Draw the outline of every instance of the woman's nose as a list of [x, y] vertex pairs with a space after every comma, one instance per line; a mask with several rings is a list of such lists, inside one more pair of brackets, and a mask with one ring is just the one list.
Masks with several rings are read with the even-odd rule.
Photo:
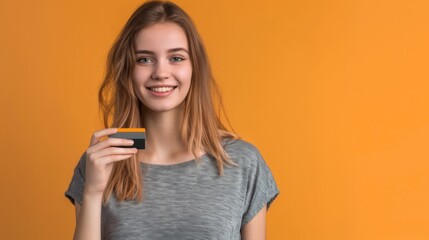
[[160, 80], [164, 79], [168, 79], [170, 75], [170, 70], [168, 65], [169, 64], [164, 61], [158, 61], [155, 65], [152, 75], [152, 79]]

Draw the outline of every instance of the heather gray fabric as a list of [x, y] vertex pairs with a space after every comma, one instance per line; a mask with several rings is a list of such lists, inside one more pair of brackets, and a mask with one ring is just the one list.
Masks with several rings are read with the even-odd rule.
[[[117, 202], [113, 194], [106, 207], [102, 207], [101, 225], [102, 239], [133, 239], [162, 240], [166, 239], [185, 240], [241, 240], [240, 230], [242, 226], [250, 221], [262, 208], [265, 204], [269, 207], [280, 192], [269, 168], [257, 149], [251, 144], [242, 140], [230, 140], [225, 142], [225, 148], [232, 160], [240, 166], [234, 167], [224, 165], [224, 175], [219, 177], [216, 162], [210, 155], [204, 155], [199, 163], [194, 160], [172, 165], [159, 165], [142, 163], [141, 167], [144, 178], [144, 186], [143, 190], [144, 198], [142, 204], [134, 201]], [[68, 189], [65, 194], [72, 202], [77, 201], [81, 203], [84, 186], [85, 166], [85, 155], [84, 153], [75, 169], [73, 177]]]

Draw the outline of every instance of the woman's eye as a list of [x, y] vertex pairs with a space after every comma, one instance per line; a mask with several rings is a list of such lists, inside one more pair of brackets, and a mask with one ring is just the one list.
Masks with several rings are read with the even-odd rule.
[[138, 62], [141, 63], [148, 63], [152, 62], [150, 58], [144, 57], [145, 58], [140, 58], [136, 61]]
[[174, 62], [179, 62], [185, 60], [183, 58], [179, 57], [173, 57], [170, 59]]

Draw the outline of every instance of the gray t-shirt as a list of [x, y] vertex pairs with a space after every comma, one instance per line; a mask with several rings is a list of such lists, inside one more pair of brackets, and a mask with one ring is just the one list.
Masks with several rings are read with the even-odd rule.
[[[265, 204], [269, 207], [280, 192], [269, 168], [258, 150], [251, 144], [242, 140], [227, 140], [225, 144], [225, 150], [230, 157], [239, 167], [224, 165], [224, 176], [219, 176], [216, 162], [214, 158], [207, 154], [201, 157], [201, 163], [193, 160], [171, 165], [161, 165], [142, 163], [141, 168], [143, 172], [143, 201], [140, 203], [136, 201], [129, 201], [117, 202], [114, 193], [109, 200], [107, 206], [102, 206], [101, 221], [101, 229], [102, 239], [136, 239], [161, 240], [166, 239], [189, 240], [241, 240], [240, 229], [247, 223], [260, 211]], [[72, 202], [77, 201], [81, 204], [85, 180], [85, 155], [84, 153], [75, 169], [74, 174], [68, 189], [65, 194]]]

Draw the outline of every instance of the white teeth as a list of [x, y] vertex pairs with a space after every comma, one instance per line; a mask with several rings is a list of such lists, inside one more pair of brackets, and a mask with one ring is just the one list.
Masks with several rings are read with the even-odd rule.
[[153, 91], [158, 92], [167, 92], [172, 90], [174, 88], [172, 87], [157, 87], [153, 88], [149, 88]]

